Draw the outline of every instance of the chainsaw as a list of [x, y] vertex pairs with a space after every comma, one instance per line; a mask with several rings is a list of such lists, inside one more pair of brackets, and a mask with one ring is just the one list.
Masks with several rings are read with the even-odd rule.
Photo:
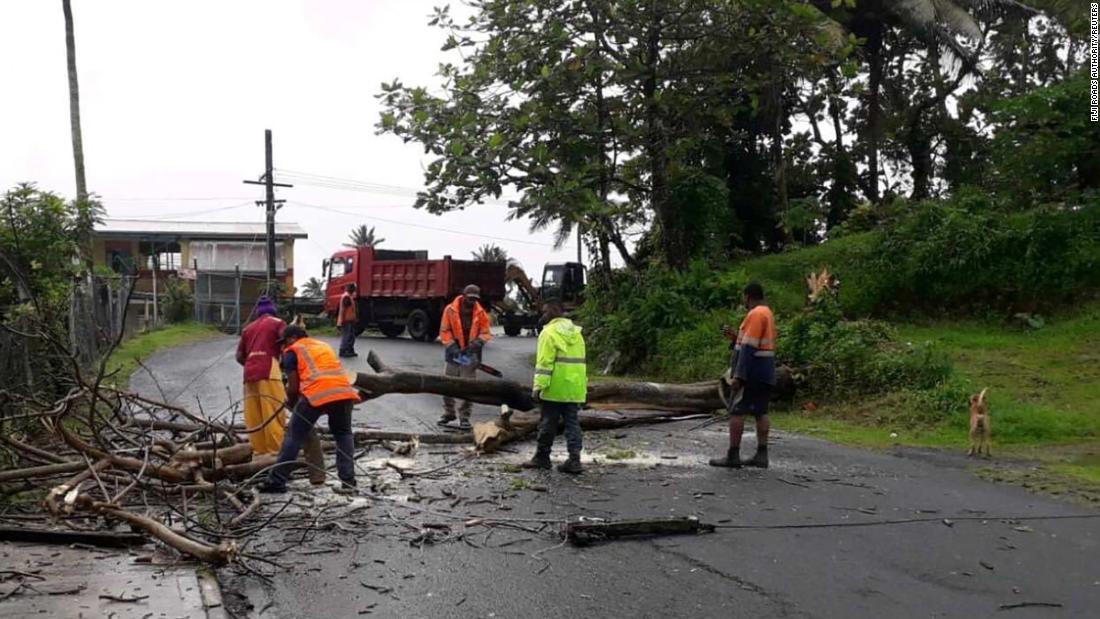
[[[502, 372], [493, 367], [479, 362], [476, 369], [494, 377], [501, 378], [503, 377]], [[468, 366], [475, 362], [475, 357], [466, 353], [462, 353], [455, 357], [454, 361], [460, 365], [464, 366]]]

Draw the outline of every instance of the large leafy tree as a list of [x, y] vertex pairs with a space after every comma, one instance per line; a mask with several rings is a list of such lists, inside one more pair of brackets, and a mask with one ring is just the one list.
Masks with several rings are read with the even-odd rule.
[[[830, 41], [821, 12], [800, 2], [628, 0], [527, 1], [485, 0], [473, 3], [474, 14], [466, 24], [456, 24], [445, 9], [438, 11], [432, 21], [451, 32], [444, 50], [461, 49], [463, 61], [440, 65], [445, 88], [440, 95], [396, 81], [383, 86], [381, 130], [421, 144], [432, 159], [426, 168], [426, 187], [416, 205], [438, 213], [497, 198], [509, 187], [523, 196], [513, 204], [513, 215], [530, 217], [536, 227], [555, 226], [562, 243], [576, 227], [595, 245], [602, 264], [609, 264], [611, 246], [629, 266], [636, 262], [625, 240], [629, 231], [648, 224], [659, 260], [680, 268], [692, 257], [692, 237], [675, 192], [683, 179], [699, 179], [694, 170], [713, 166], [721, 183], [732, 182], [726, 155], [732, 150], [762, 162], [747, 168], [762, 169], [782, 209], [785, 196], [783, 136], [787, 124], [784, 94], [808, 65], [827, 62]], [[736, 216], [753, 217], [752, 209], [741, 209]]]
[[[865, 61], [865, 83], [860, 89], [862, 94], [857, 119], [861, 128], [859, 147], [865, 166], [861, 181], [863, 193], [872, 202], [879, 202], [881, 195], [883, 171], [881, 156], [885, 140], [887, 149], [896, 146], [888, 133], [896, 130], [910, 154], [915, 198], [928, 195], [928, 183], [923, 176], [929, 173], [929, 128], [935, 124], [927, 117], [942, 112], [944, 102], [964, 77], [979, 65], [978, 47], [984, 36], [979, 23], [1025, 18], [1034, 14], [1035, 9], [1015, 0], [843, 0], [838, 2], [820, 3], [833, 19], [860, 38], [862, 43], [860, 57]], [[932, 78], [937, 84], [929, 89], [935, 92], [922, 97], [903, 113], [909, 117], [888, 119], [883, 100], [887, 82], [912, 69], [906, 66], [910, 50], [924, 57], [915, 61], [926, 79], [933, 72], [942, 58], [954, 63], [954, 76], [937, 75]], [[903, 88], [899, 85], [892, 84], [893, 95]]]
[[82, 215], [75, 203], [70, 203], [55, 194], [43, 191], [30, 184], [21, 184], [6, 192], [0, 199], [0, 306], [9, 307], [34, 299], [43, 304], [62, 303], [66, 298], [71, 281], [76, 272], [73, 260], [80, 238], [79, 225]]
[[352, 229], [349, 235], [349, 241], [343, 245], [350, 247], [376, 247], [386, 240], [375, 235], [375, 227], [362, 224]]

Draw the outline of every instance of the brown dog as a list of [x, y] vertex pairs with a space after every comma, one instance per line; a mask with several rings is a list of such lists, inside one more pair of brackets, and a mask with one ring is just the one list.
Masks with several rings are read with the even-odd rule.
[[986, 398], [988, 388], [984, 388], [979, 394], [972, 395], [970, 399], [969, 450], [967, 456], [982, 455], [984, 445], [985, 457], [991, 457], [991, 425], [990, 410]]

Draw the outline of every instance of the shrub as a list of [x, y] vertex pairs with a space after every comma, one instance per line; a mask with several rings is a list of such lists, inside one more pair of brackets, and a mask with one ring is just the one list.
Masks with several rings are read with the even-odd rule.
[[934, 350], [929, 343], [916, 345], [896, 342], [894, 330], [884, 322], [864, 319], [851, 321], [843, 321], [839, 306], [835, 301], [827, 300], [808, 309], [792, 319], [780, 331], [779, 351], [780, 359], [798, 369], [813, 393], [824, 396], [880, 393], [900, 389], [930, 389], [939, 385], [951, 375], [951, 367], [946, 357]]
[[162, 314], [169, 323], [180, 323], [190, 320], [194, 312], [194, 304], [191, 289], [187, 281], [171, 276], [165, 283], [163, 292], [160, 296], [160, 301]]
[[955, 313], [992, 310], [1035, 309], [1064, 303], [1096, 289], [1100, 282], [1100, 197], [1094, 196], [1074, 206], [1050, 205], [1019, 213], [1005, 212], [1003, 205], [984, 195], [966, 191], [950, 203], [921, 202], [889, 229], [883, 230], [877, 250], [865, 264], [848, 265], [848, 269], [870, 270], [880, 275], [872, 310], [878, 313], [928, 311], [949, 308]]

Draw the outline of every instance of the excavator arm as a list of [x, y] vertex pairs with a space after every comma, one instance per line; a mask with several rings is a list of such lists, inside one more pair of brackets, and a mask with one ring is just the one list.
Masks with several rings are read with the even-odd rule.
[[515, 264], [509, 264], [506, 269], [505, 276], [505, 284], [512, 283], [516, 284], [521, 295], [529, 307], [537, 310], [540, 306], [541, 301], [539, 291], [534, 286], [522, 267]]

